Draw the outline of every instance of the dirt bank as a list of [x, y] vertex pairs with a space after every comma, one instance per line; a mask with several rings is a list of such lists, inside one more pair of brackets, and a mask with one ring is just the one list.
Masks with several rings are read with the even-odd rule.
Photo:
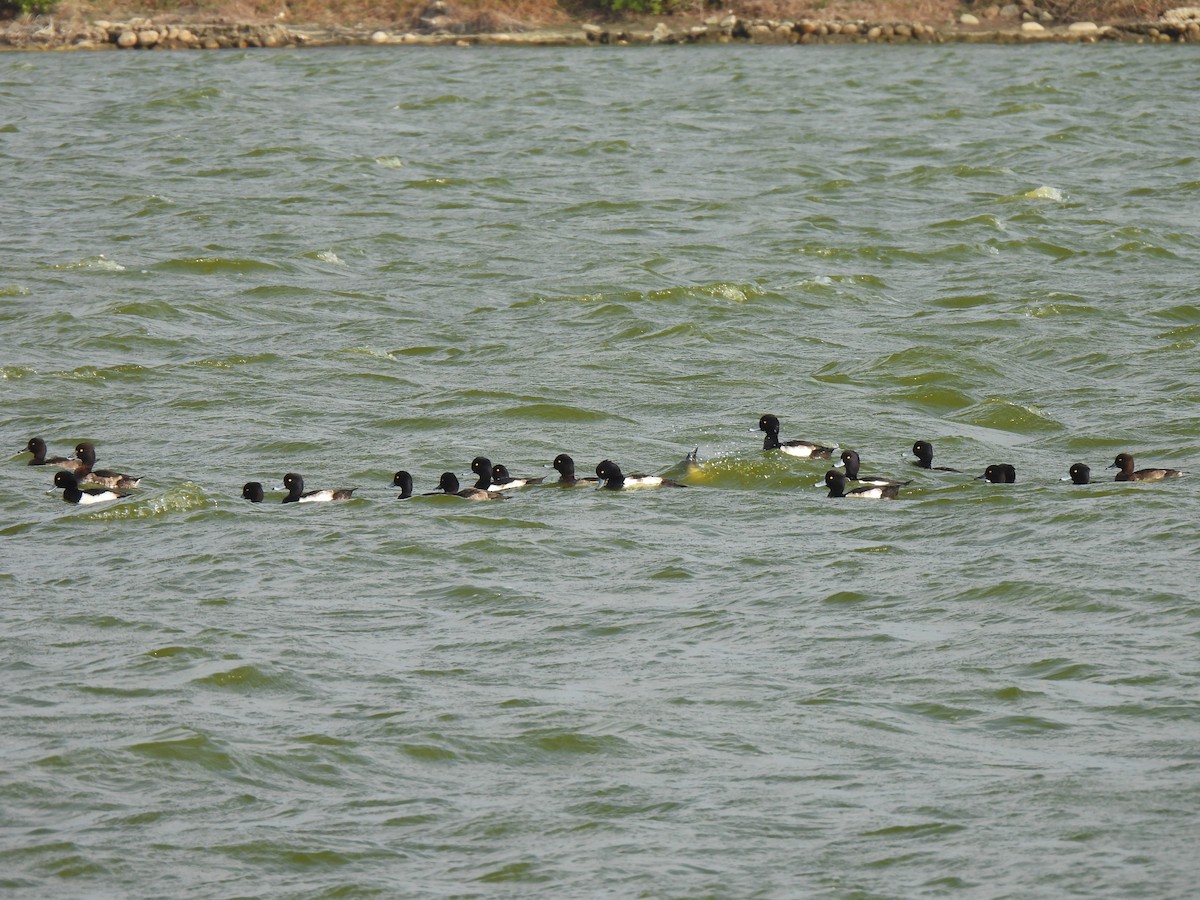
[[702, 17], [673, 16], [618, 23], [570, 20], [525, 24], [512, 21], [497, 29], [493, 21], [457, 17], [446, 3], [434, 0], [410, 23], [296, 24], [282, 14], [266, 20], [237, 21], [224, 16], [205, 18], [168, 14], [118, 19], [91, 18], [77, 13], [69, 16], [23, 18], [0, 24], [0, 50], [79, 49], [140, 51], [269, 47], [314, 47], [340, 45], [521, 45], [532, 46], [677, 44], [944, 43], [952, 42], [1007, 43], [1128, 41], [1145, 43], [1200, 42], [1200, 7], [1176, 8], [1152, 19], [1098, 21], [1056, 16], [1032, 0], [912, 18], [822, 16], [787, 18], [719, 14]]

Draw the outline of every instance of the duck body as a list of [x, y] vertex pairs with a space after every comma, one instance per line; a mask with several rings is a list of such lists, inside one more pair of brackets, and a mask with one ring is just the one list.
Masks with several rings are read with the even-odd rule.
[[773, 415], [767, 414], [760, 417], [758, 426], [758, 430], [765, 432], [763, 451], [777, 450], [784, 454], [801, 458], [816, 458], [827, 459], [831, 458], [835, 448], [827, 447], [812, 442], [799, 440], [780, 441], [779, 437], [780, 425], [779, 419]]
[[933, 448], [930, 442], [919, 440], [913, 444], [912, 453], [917, 459], [916, 465], [927, 470], [960, 473], [960, 470], [948, 467], [932, 465], [933, 453]]
[[62, 498], [65, 502], [77, 504], [89, 504], [107, 502], [128, 497], [128, 493], [105, 489], [96, 488], [90, 489], [80, 489], [78, 480], [74, 474], [66, 470], [56, 473], [53, 482], [55, 486], [63, 491]]
[[1157, 481], [1175, 477], [1181, 477], [1183, 472], [1175, 469], [1153, 468], [1134, 470], [1135, 461], [1131, 454], [1122, 453], [1117, 455], [1113, 464], [1107, 468], [1115, 468], [1119, 470], [1114, 480], [1119, 482], [1132, 481]]
[[281, 502], [285, 503], [300, 502], [321, 502], [342, 501], [351, 499], [354, 489], [341, 489], [335, 490], [327, 489], [304, 492], [304, 478], [296, 473], [288, 473], [284, 476], [283, 484], [288, 493]]
[[541, 484], [545, 479], [541, 477], [533, 478], [511, 476], [504, 465], [496, 464], [491, 468], [491, 485], [490, 490], [496, 491], [513, 489], [531, 485]]
[[825, 475], [825, 483], [829, 490], [828, 497], [835, 498], [893, 500], [898, 498], [899, 490], [902, 485], [898, 483], [879, 485], [871, 485], [846, 491], [846, 478], [843, 473], [835, 469], [830, 469]]
[[625, 475], [617, 464], [610, 460], [604, 460], [596, 466], [597, 484], [598, 489], [613, 490], [660, 487], [687, 487], [682, 483], [655, 475]]
[[840, 458], [845, 468], [845, 480], [856, 482], [863, 485], [882, 486], [894, 485], [898, 487], [909, 485], [911, 481], [903, 481], [877, 476], [869, 476], [860, 474], [860, 466], [861, 462], [859, 454], [852, 450], [846, 450], [841, 453]]
[[594, 487], [599, 482], [596, 477], [587, 476], [581, 477], [576, 475], [574, 459], [566, 454], [558, 454], [549, 466], [558, 472], [560, 477], [555, 483], [562, 486], [585, 486]]
[[48, 465], [57, 466], [72, 472], [76, 472], [83, 469], [85, 465], [82, 460], [57, 456], [47, 457], [48, 449], [44, 440], [40, 437], [31, 437], [27, 443], [24, 451], [32, 453], [32, 459], [28, 460], [27, 466], [39, 466]]
[[453, 472], [444, 472], [440, 478], [437, 490], [426, 496], [442, 494], [459, 497], [473, 501], [481, 501], [501, 499], [507, 499], [504, 495], [498, 492], [479, 488], [472, 486], [465, 488], [461, 488], [458, 478]]
[[75, 473], [81, 482], [94, 484], [114, 489], [126, 489], [138, 487], [143, 476], [132, 476], [109, 470], [97, 470], [93, 468], [96, 461], [96, 452], [92, 442], [80, 442], [75, 449], [76, 457], [85, 465]]

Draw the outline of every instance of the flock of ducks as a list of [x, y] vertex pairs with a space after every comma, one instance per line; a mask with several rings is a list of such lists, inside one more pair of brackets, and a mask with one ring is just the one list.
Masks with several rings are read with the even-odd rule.
[[[59, 467], [52, 481], [66, 502], [80, 504], [108, 502], [130, 496], [129, 490], [137, 488], [143, 478], [96, 468], [96, 452], [92, 442], [78, 442], [72, 457], [50, 456], [44, 439], [33, 436], [24, 449], [33, 455], [27, 465]], [[443, 472], [436, 489], [423, 495], [451, 495], [474, 501], [502, 499], [513, 489], [546, 483], [546, 477], [513, 477], [505, 466], [480, 455], [469, 466], [477, 479], [473, 485], [462, 486], [455, 472]], [[577, 476], [573, 457], [560, 453], [548, 466], [559, 474], [552, 484], [614, 490], [654, 487], [688, 487], [683, 483], [661, 475], [625, 474], [618, 464], [606, 458], [595, 466], [595, 476]], [[830, 498], [897, 499], [901, 488], [912, 482], [860, 474], [861, 457], [855, 450], [841, 450], [837, 467], [828, 470], [823, 480]], [[832, 459], [839, 449], [803, 440], [779, 440], [780, 419], [770, 414], [761, 416], [756, 430], [764, 433], [763, 450], [805, 459]], [[288, 472], [283, 479], [284, 503], [350, 500], [355, 489], [306, 491], [302, 475]], [[1134, 456], [1121, 452], [1108, 468], [1118, 470], [1114, 481], [1157, 481], [1184, 475], [1180, 470], [1163, 468], [1135, 469]], [[1017, 470], [1011, 464], [991, 464], [975, 479], [998, 484], [1015, 483]], [[933, 446], [920, 439], [911, 448], [918, 467], [928, 470], [955, 473], [961, 470], [933, 465]], [[409, 471], [396, 471], [391, 484], [401, 489], [398, 499], [413, 497], [413, 479]], [[1092, 483], [1090, 467], [1083, 463], [1074, 463], [1064, 479], [1079, 485]], [[241, 497], [251, 502], [262, 502], [266, 495], [261, 482], [248, 482], [242, 489]], [[693, 450], [683, 462], [690, 471], [697, 465], [697, 450]], [[851, 482], [860, 485], [847, 490]]]

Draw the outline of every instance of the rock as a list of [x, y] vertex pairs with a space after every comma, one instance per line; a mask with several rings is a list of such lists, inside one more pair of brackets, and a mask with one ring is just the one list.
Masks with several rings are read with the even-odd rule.
[[1180, 7], [1167, 10], [1161, 14], [1160, 19], [1164, 23], [1184, 25], [1195, 22], [1200, 22], [1200, 7]]
[[372, 43], [377, 44], [387, 43], [389, 35], [383, 31], [376, 31], [371, 34], [370, 39]]
[[1044, 26], [1036, 22], [1031, 21], [1027, 21], [1022, 24], [1021, 29], [1023, 33], [1030, 34], [1034, 34], [1043, 33], [1045, 30]]
[[1075, 34], [1093, 34], [1099, 31], [1099, 27], [1096, 23], [1090, 22], [1076, 22], [1068, 25], [1068, 32]]
[[118, 46], [125, 49], [131, 48], [137, 46], [138, 42], [138, 36], [136, 32], [126, 29], [120, 33], [116, 41]]
[[1000, 9], [1000, 16], [1004, 18], [1013, 19], [1017, 18], [1020, 13], [1019, 7], [1015, 4], [1010, 4], [1003, 5]]
[[669, 27], [663, 22], [658, 22], [651, 33], [651, 44], [666, 43], [674, 43], [675, 39]]
[[978, 26], [981, 22], [975, 15], [968, 13], [960, 15], [959, 20], [960, 24], [967, 26]]
[[147, 29], [138, 33], [138, 38], [137, 42], [139, 46], [147, 47], [151, 47], [159, 43], [160, 39], [160, 35], [158, 31], [153, 29]]

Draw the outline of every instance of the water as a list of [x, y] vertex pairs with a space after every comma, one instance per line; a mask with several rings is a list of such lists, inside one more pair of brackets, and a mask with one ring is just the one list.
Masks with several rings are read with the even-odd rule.
[[[0, 885], [9, 897], [708, 896], [1190, 896], [1198, 873], [1197, 483], [1070, 486], [1057, 481], [1076, 460], [1102, 472], [1117, 452], [1195, 472], [1200, 426], [1197, 278], [1200, 122], [1192, 47], [953, 47], [347, 50], [200, 54], [11, 54], [0, 57], [0, 153], [5, 171], [0, 291], [4, 441], [14, 454], [36, 433], [58, 454], [93, 439], [102, 465], [147, 476], [135, 499], [71, 508], [47, 492], [51, 474], [14, 455], [0, 468], [0, 812]], [[540, 487], [490, 505], [429, 496], [398, 504], [390, 475], [407, 467], [423, 491], [480, 453], [528, 475], [565, 450], [585, 473], [606, 456], [635, 471], [666, 468], [698, 444], [702, 465], [686, 490], [614, 494]], [[764, 411], [781, 416], [785, 433], [859, 449], [866, 471], [914, 479], [897, 503], [836, 502], [815, 486], [826, 464], [763, 456], [754, 424]], [[310, 487], [358, 487], [349, 504], [253, 507], [237, 498], [245, 480], [277, 488], [285, 471], [303, 472]], [[917, 472], [901, 457], [919, 437], [968, 476]], [[1018, 484], [992, 487], [970, 479], [994, 461], [1016, 465]]]

